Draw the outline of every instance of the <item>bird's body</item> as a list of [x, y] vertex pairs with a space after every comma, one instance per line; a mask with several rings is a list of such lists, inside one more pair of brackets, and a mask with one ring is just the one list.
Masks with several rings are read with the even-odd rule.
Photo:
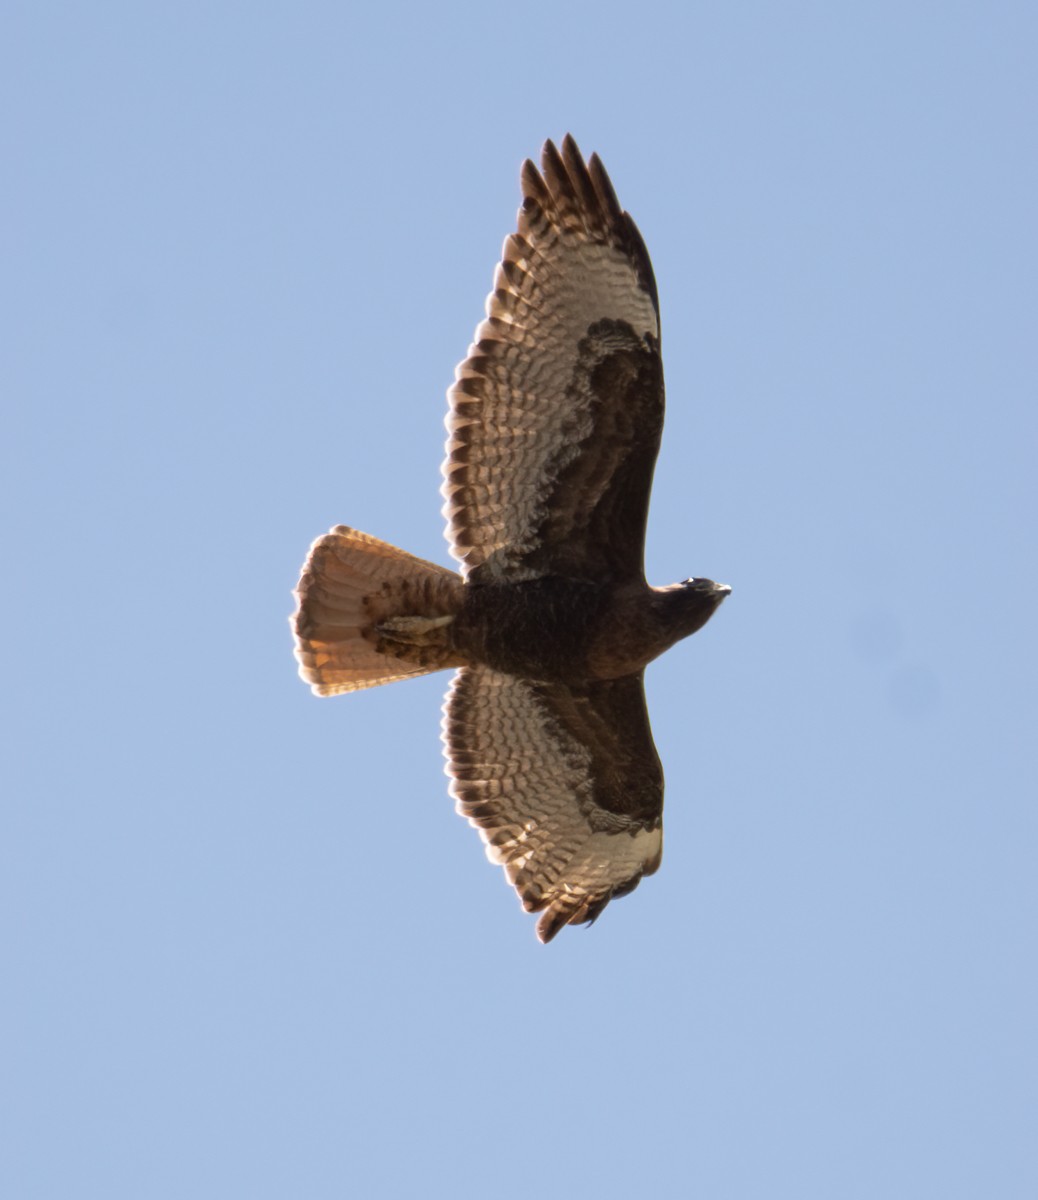
[[544, 912], [537, 933], [547, 941], [565, 924], [593, 920], [611, 898], [627, 893], [660, 863], [663, 778], [645, 710], [642, 674], [650, 660], [704, 625], [730, 590], [703, 578], [655, 589], [645, 582], [642, 561], [651, 480], [663, 424], [663, 384], [656, 289], [645, 246], [594, 155], [586, 165], [569, 137], [559, 153], [549, 141], [544, 148], [543, 175], [525, 163], [519, 231], [507, 239], [484, 321], [451, 389], [444, 491], [451, 553], [463, 563], [460, 575], [342, 525], [315, 542], [300, 581], [295, 626], [302, 675], [320, 695], [351, 691], [444, 668], [458, 668], [445, 708], [444, 740], [457, 808], [480, 830], [492, 860], [503, 865], [528, 910]]
[[461, 607], [448, 623], [429, 634], [430, 639], [440, 639], [446, 653], [445, 666], [480, 665], [519, 676], [569, 683], [616, 678], [638, 672], [677, 641], [703, 625], [727, 592], [685, 585], [660, 590], [634, 581], [611, 585], [546, 576], [514, 584], [498, 583], [464, 585]]

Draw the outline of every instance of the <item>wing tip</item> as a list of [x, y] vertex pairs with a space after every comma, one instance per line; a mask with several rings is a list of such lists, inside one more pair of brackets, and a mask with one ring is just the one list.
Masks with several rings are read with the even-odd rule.
[[561, 141], [561, 150], [551, 138], [542, 143], [540, 170], [530, 158], [523, 162], [520, 174], [522, 198], [518, 224], [520, 237], [535, 233], [541, 220], [554, 228], [581, 232], [595, 242], [611, 245], [623, 252], [634, 265], [641, 288], [650, 297], [658, 319], [659, 311], [658, 289], [645, 242], [633, 219], [621, 206], [614, 187], [598, 153], [592, 153], [586, 161], [573, 134], [566, 132]]
[[597, 921], [611, 901], [628, 895], [636, 889], [643, 877], [652, 873], [659, 867], [659, 857], [655, 862], [636, 872], [631, 878], [600, 893], [580, 895], [565, 894], [550, 901], [536, 925], [536, 936], [543, 945], [549, 943], [567, 926], [584, 926], [589, 928]]

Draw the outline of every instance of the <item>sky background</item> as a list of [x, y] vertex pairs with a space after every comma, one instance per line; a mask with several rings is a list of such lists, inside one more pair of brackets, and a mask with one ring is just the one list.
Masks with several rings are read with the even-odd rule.
[[[1032, 3], [450, 4], [11, 2], [0, 39], [2, 321], [3, 721], [0, 856], [0, 1173], [11, 1199], [703, 1196], [715, 1200], [1032, 1200], [1038, 1193], [1038, 843], [1035, 652], [1038, 11]], [[503, 237], [514, 227], [520, 161], [567, 131], [600, 155], [653, 253], [661, 298], [669, 409], [651, 511], [646, 567], [655, 584], [705, 574], [735, 589], [711, 626], [648, 669], [647, 693], [668, 782], [664, 867], [590, 929], [567, 930], [547, 948], [448, 797], [437, 732], [446, 674], [321, 702], [297, 679], [286, 617], [310, 540], [341, 521], [445, 563], [439, 490], [446, 388], [480, 318]]]

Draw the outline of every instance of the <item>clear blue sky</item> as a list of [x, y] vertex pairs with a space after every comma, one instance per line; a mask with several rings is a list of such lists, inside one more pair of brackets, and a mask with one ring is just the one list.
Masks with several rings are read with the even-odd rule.
[[[11, 1200], [405, 1197], [708, 1197], [712, 1200], [1032, 1200], [1038, 1193], [1038, 837], [1035, 652], [1038, 11], [1031, 3], [438, 4], [15, 3], [6, 4], [1, 52], [3, 281], [4, 744], [0, 852], [0, 1177]], [[447, 796], [437, 732], [446, 675], [320, 702], [297, 680], [286, 619], [300, 562], [314, 536], [343, 521], [445, 562], [438, 490], [446, 389], [470, 339], [518, 203], [519, 162], [568, 130], [601, 156], [651, 248], [662, 297], [669, 410], [651, 517], [647, 566], [653, 583], [704, 573], [735, 588], [711, 626], [649, 669], [648, 694], [668, 784], [664, 868], [589, 930], [567, 931], [546, 949]]]

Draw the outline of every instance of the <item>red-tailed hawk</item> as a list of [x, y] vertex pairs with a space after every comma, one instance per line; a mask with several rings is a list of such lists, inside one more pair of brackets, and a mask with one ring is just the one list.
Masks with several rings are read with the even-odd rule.
[[589, 922], [658, 867], [661, 860], [663, 777], [644, 702], [643, 669], [658, 654], [704, 625], [731, 589], [700, 577], [656, 589], [644, 581], [643, 547], [652, 476], [662, 431], [664, 404], [657, 291], [648, 253], [633, 220], [622, 210], [597, 155], [586, 163], [568, 135], [559, 150], [545, 143], [540, 173], [530, 160], [523, 165], [518, 231], [506, 239], [483, 321], [450, 391], [443, 491], [450, 553], [461, 563], [461, 575], [342, 525], [314, 542], [297, 589], [296, 635], [300, 674], [323, 697], [452, 667], [458, 668], [446, 698], [442, 730], [452, 795], [529, 910], [542, 913], [536, 933], [546, 943], [566, 924]]

